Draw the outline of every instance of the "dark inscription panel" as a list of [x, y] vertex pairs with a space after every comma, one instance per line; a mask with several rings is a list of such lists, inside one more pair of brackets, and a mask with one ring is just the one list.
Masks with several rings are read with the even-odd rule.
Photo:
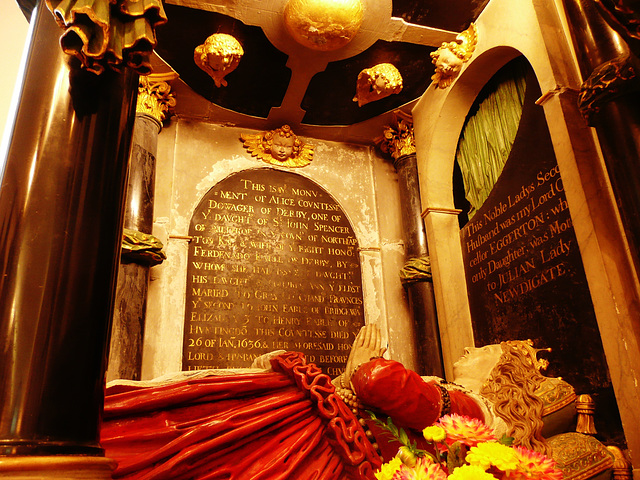
[[[551, 361], [547, 374], [561, 376], [574, 385], [579, 392], [594, 392], [610, 385], [602, 344], [562, 182], [542, 108], [534, 105], [537, 93], [528, 88], [521, 124], [509, 159], [498, 181], [486, 202], [461, 232], [463, 251], [476, 346], [512, 339], [532, 339], [537, 348], [551, 347], [553, 352], [544, 356]], [[528, 85], [536, 82], [530, 75]]]
[[300, 175], [271, 169], [248, 170], [229, 176], [210, 190], [195, 211], [190, 227], [191, 240], [188, 256], [185, 329], [183, 352], [183, 370], [211, 368], [248, 367], [257, 356], [278, 349], [300, 351], [331, 376], [341, 373], [356, 334], [364, 322], [361, 274], [357, 241], [349, 221], [337, 202], [318, 185]]

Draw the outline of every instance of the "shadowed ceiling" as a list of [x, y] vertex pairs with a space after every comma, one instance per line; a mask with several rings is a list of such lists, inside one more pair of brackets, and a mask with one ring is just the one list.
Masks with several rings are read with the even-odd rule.
[[[400, 108], [407, 112], [429, 86], [434, 69], [430, 55], [442, 42], [454, 40], [456, 35], [474, 21], [489, 1], [482, 0], [364, 0], [364, 19], [358, 34], [344, 47], [328, 52], [312, 50], [297, 43], [285, 29], [283, 13], [286, 0], [166, 0], [165, 7], [169, 22], [157, 29], [158, 46], [156, 52], [180, 77], [176, 111], [178, 115], [234, 124], [252, 128], [274, 128], [284, 123], [291, 125], [297, 133], [330, 139], [358, 141], [359, 133], [387, 122], [391, 111]], [[232, 34], [241, 44], [245, 53], [236, 69], [225, 77], [228, 83], [227, 87], [216, 87], [214, 81], [193, 62], [193, 50], [214, 32]], [[356, 92], [356, 81], [360, 71], [380, 63], [392, 63], [402, 74], [404, 87], [401, 92], [360, 107], [352, 100]]]

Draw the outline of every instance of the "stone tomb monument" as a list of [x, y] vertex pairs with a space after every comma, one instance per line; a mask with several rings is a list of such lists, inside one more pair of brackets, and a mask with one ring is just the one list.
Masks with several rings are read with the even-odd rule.
[[335, 200], [321, 187], [304, 176], [270, 168], [258, 168], [233, 174], [215, 185], [204, 197], [194, 212], [189, 231], [191, 238], [188, 255], [186, 307], [183, 354], [183, 370], [214, 368], [249, 367], [257, 356], [278, 349], [300, 351], [332, 377], [341, 373], [356, 334], [364, 323], [361, 271], [357, 240], [347, 217]]
[[476, 347], [514, 339], [532, 339], [536, 348], [550, 347], [548, 375], [561, 376], [581, 393], [593, 394], [598, 405], [598, 418], [613, 437], [622, 432], [600, 335], [561, 177], [542, 108], [533, 103], [540, 95], [534, 76], [529, 74], [521, 122], [510, 155], [498, 180], [486, 201], [461, 231], [462, 245]]

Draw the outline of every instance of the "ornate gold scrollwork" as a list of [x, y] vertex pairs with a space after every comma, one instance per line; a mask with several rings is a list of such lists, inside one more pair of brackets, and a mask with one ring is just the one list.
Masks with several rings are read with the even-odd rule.
[[100, 75], [107, 67], [120, 72], [125, 67], [131, 68], [141, 74], [145, 75], [151, 72], [150, 56], [156, 44], [155, 27], [168, 21], [161, 0], [45, 0], [46, 5], [53, 14], [59, 26], [65, 30], [59, 41], [64, 52], [79, 59], [84, 69]]
[[375, 140], [375, 142], [383, 153], [391, 155], [394, 160], [398, 160], [402, 156], [413, 154], [416, 152], [412, 118], [411, 116], [401, 111], [394, 112], [395, 124], [390, 126], [385, 127], [382, 137]]
[[222, 33], [217, 33], [208, 37], [203, 44], [196, 47], [194, 51], [194, 60], [197, 66], [204, 71], [214, 80], [216, 87], [227, 86], [227, 81], [223, 78], [236, 69], [244, 53], [242, 46], [233, 36]]
[[140, 76], [139, 83], [136, 113], [146, 114], [154, 118], [160, 123], [165, 119], [170, 109], [176, 105], [176, 100], [174, 96], [170, 91], [171, 87], [167, 82], [154, 79], [154, 75], [148, 76]]
[[389, 63], [382, 63], [370, 68], [362, 70], [358, 76], [356, 90], [356, 94], [352, 101], [358, 102], [358, 107], [374, 101], [399, 93], [403, 87], [403, 80], [401, 75], [395, 66]]
[[435, 52], [431, 53], [432, 63], [436, 66], [436, 70], [434, 74], [431, 78], [437, 88], [446, 88], [450, 86], [459, 73], [463, 66], [471, 57], [477, 43], [477, 30], [473, 22], [468, 29], [457, 35], [456, 41], [443, 43]]
[[590, 436], [580, 434], [576, 432], [569, 432], [557, 435], [548, 440], [548, 444], [553, 452], [553, 458], [556, 462], [557, 467], [563, 471], [564, 478], [568, 480], [587, 480], [613, 467], [614, 465], [614, 454], [610, 451], [596, 439]]
[[626, 56], [622, 56], [603, 64], [596, 68], [585, 82], [583, 82], [578, 98], [578, 103], [580, 111], [588, 124], [591, 124], [594, 116], [600, 109], [604, 105], [618, 96], [628, 93], [632, 91], [637, 91], [640, 86], [636, 72], [636, 67], [631, 57]]
[[307, 165], [312, 161], [313, 153], [313, 146], [304, 143], [296, 136], [288, 125], [284, 125], [274, 130], [251, 135], [241, 135], [241, 139], [244, 143], [244, 146], [251, 155], [259, 158], [265, 162], [274, 165], [290, 167], [303, 167]]

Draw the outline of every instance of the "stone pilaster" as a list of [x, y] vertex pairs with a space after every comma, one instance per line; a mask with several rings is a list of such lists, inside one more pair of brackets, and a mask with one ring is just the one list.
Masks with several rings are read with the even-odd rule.
[[400, 274], [408, 297], [413, 317], [417, 344], [418, 364], [421, 368], [420, 374], [444, 377], [444, 371], [435, 303], [425, 228], [421, 213], [421, 204], [413, 126], [410, 116], [397, 113], [395, 125], [387, 127], [379, 144], [381, 150], [392, 157], [398, 176], [403, 225], [405, 234], [405, 245], [406, 263]]
[[107, 381], [120, 378], [124, 379], [139, 380], [142, 366], [142, 351], [150, 267], [161, 262], [165, 255], [157, 251], [159, 242], [152, 237], [156, 158], [158, 137], [169, 108], [175, 105], [175, 99], [170, 93], [169, 83], [150, 76], [140, 78], [138, 94], [137, 111], [133, 135], [124, 223], [127, 234], [124, 238], [135, 238], [136, 248], [123, 248], [122, 260], [119, 270], [112, 330]]

